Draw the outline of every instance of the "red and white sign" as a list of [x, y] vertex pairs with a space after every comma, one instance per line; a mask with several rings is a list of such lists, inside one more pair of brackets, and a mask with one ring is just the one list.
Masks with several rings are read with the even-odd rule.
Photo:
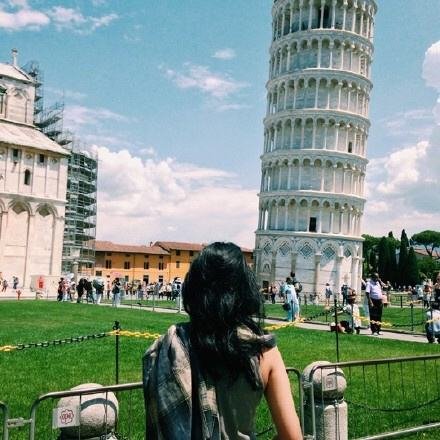
[[80, 422], [80, 407], [76, 406], [69, 407], [62, 407], [53, 409], [53, 414], [52, 423], [53, 429], [63, 428], [64, 427], [68, 427], [79, 426]]

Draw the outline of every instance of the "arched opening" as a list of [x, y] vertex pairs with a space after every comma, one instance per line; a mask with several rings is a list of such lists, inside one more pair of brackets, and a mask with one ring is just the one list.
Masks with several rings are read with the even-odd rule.
[[353, 142], [349, 142], [348, 145], [348, 153], [352, 153], [353, 151]]
[[31, 183], [31, 174], [30, 170], [26, 169], [24, 175], [24, 184], [26, 185], [30, 185]]

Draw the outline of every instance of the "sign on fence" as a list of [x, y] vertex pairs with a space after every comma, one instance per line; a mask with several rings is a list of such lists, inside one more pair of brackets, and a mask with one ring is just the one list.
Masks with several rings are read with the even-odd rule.
[[66, 407], [58, 407], [53, 409], [52, 420], [52, 428], [55, 429], [67, 427], [74, 427], [80, 425], [80, 414], [81, 410], [80, 406], [70, 406]]

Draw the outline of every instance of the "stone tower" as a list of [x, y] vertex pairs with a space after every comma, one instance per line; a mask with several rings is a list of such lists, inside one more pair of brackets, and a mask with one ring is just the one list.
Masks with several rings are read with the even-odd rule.
[[267, 84], [267, 113], [264, 123], [264, 151], [261, 157], [262, 167], [258, 228], [256, 232], [256, 274], [261, 285], [282, 281], [292, 270], [303, 285], [305, 293], [322, 292], [327, 281], [337, 291], [344, 282], [359, 291], [362, 263], [361, 221], [364, 207], [364, 181], [367, 162], [366, 147], [370, 123], [368, 118], [370, 93], [372, 86], [370, 77], [373, 48], [374, 17], [378, 7], [374, 0], [275, 0], [272, 9], [273, 29], [270, 59], [269, 80]]

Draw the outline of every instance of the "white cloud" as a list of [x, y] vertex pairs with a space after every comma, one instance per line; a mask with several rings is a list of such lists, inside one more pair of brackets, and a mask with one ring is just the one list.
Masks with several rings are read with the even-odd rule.
[[99, 28], [108, 26], [110, 23], [118, 18], [117, 14], [113, 13], [99, 17], [87, 17], [78, 9], [68, 8], [61, 6], [54, 6], [48, 13], [57, 29], [61, 31], [65, 29], [71, 30], [79, 34], [88, 34]]
[[96, 126], [105, 121], [110, 121], [123, 122], [129, 120], [124, 116], [116, 113], [104, 108], [93, 108], [77, 105], [73, 105], [71, 106], [66, 106], [64, 117], [64, 121], [67, 128], [75, 130], [83, 126]]
[[45, 87], [45, 92], [47, 92], [52, 95], [56, 98], [67, 99], [76, 101], [80, 101], [86, 98], [87, 96], [86, 94], [79, 92], [65, 89], [63, 90], [51, 87]]
[[[440, 99], [432, 112], [428, 112], [422, 109], [417, 109], [411, 112], [399, 113], [390, 124], [390, 129], [401, 130], [408, 130], [405, 126], [418, 121], [424, 121], [425, 127], [425, 134], [424, 139], [412, 145], [401, 147], [385, 157], [372, 160], [368, 166], [366, 192], [366, 198], [371, 201], [366, 204], [364, 224], [365, 232], [380, 235], [384, 234], [391, 230], [398, 234], [403, 227], [412, 233], [427, 229], [439, 229], [438, 213], [440, 204], [439, 176], [440, 162]], [[423, 76], [427, 85], [436, 88], [440, 94], [440, 41], [427, 50], [423, 67]]]
[[236, 53], [234, 49], [228, 48], [224, 48], [226, 49], [221, 49], [216, 51], [213, 55], [212, 57], [217, 59], [226, 60], [230, 60], [235, 58], [236, 57]]
[[231, 102], [230, 100], [235, 97], [242, 89], [248, 87], [248, 83], [237, 81], [228, 74], [224, 73], [212, 72], [209, 67], [185, 62], [183, 71], [178, 71], [160, 66], [166, 77], [172, 81], [179, 89], [194, 89], [199, 91], [209, 99], [208, 104], [215, 109], [220, 111], [241, 109], [248, 106], [241, 103]]
[[209, 242], [215, 240], [231, 240], [245, 246], [253, 246], [254, 236], [253, 232], [256, 225], [258, 203], [255, 190], [248, 190], [234, 184], [234, 176], [223, 170], [201, 167], [191, 164], [180, 163], [173, 159], [160, 159], [156, 157], [142, 158], [134, 155], [127, 150], [112, 151], [105, 147], [94, 146], [99, 156], [98, 229], [98, 238], [122, 242], [143, 243], [160, 239], [199, 242]]
[[440, 93], [440, 40], [432, 45], [428, 49], [425, 54], [425, 57], [423, 65], [423, 77], [427, 85], [431, 87], [436, 88]]
[[32, 8], [27, 0], [8, 0], [8, 3], [0, 3], [0, 27], [10, 31], [33, 30], [37, 30], [52, 23], [59, 31], [67, 29], [79, 34], [89, 34], [99, 28], [107, 26], [112, 22], [118, 18], [118, 14], [112, 13], [98, 17], [89, 16], [85, 16], [79, 9], [69, 8], [63, 6], [57, 5], [48, 10], [40, 10]]
[[12, 3], [12, 6], [17, 6], [21, 8], [18, 10], [13, 10], [9, 12], [3, 9], [4, 5], [0, 5], [0, 27], [9, 31], [17, 31], [26, 29], [29, 30], [37, 30], [44, 26], [48, 25], [50, 22], [50, 18], [45, 13], [29, 8], [25, 1], [17, 1]]

